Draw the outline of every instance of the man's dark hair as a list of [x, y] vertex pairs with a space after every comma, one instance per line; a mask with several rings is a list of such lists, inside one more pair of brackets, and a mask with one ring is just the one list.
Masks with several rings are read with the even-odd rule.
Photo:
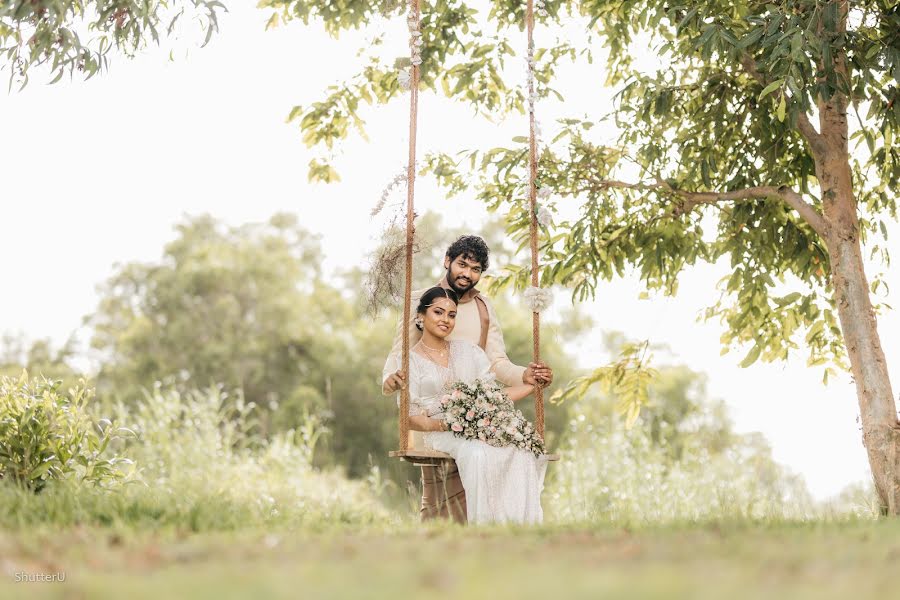
[[487, 245], [481, 237], [473, 235], [463, 235], [451, 244], [446, 253], [447, 258], [452, 262], [461, 255], [465, 259], [479, 262], [483, 270], [487, 270], [489, 261], [489, 249]]

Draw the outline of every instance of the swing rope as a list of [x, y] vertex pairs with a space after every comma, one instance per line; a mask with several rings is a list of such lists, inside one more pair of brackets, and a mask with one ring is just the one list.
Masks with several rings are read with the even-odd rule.
[[[407, 327], [411, 317], [411, 308], [414, 228], [414, 189], [415, 179], [417, 119], [418, 113], [418, 93], [420, 74], [420, 67], [415, 60], [411, 66], [410, 98], [409, 150], [407, 173], [406, 243], [405, 252], [405, 274], [402, 349], [402, 370], [405, 384], [401, 390], [400, 401], [400, 450], [406, 452], [409, 448], [409, 371], [410, 351]], [[415, 24], [415, 31], [420, 31], [421, 14], [419, 0], [409, 0], [410, 12], [407, 18], [410, 24]], [[411, 44], [415, 44], [417, 39], [413, 39]]]
[[[403, 313], [404, 332], [402, 338], [401, 368], [405, 383], [400, 392], [399, 423], [399, 448], [402, 454], [409, 450], [409, 382], [410, 340], [406, 329], [411, 318], [413, 250], [414, 244], [414, 195], [418, 107], [418, 96], [421, 59], [413, 60], [410, 70], [410, 98], [409, 153], [407, 169], [407, 189], [404, 304]], [[531, 270], [531, 282], [533, 287], [539, 287], [537, 199], [537, 144], [534, 102], [529, 100], [529, 187]], [[539, 384], [535, 388], [535, 427], [540, 436], [544, 437], [544, 408], [543, 387]], [[526, 16], [529, 68], [532, 70], [534, 21], [534, 0], [527, 0]], [[532, 316], [533, 362], [540, 362], [540, 314], [535, 311]], [[411, 30], [420, 31], [421, 17], [420, 0], [409, 0], [408, 24]], [[534, 78], [529, 76], [527, 95], [532, 100], [534, 93]], [[411, 47], [415, 46], [417, 39], [415, 35], [411, 41]]]
[[[529, 116], [529, 187], [531, 270], [531, 283], [533, 287], [539, 287], [538, 239], [537, 204], [537, 149], [536, 128], [534, 106], [534, 77], [530, 76], [528, 80]], [[532, 60], [534, 55], [534, 0], [527, 0], [526, 19], [528, 50], [528, 63], [529, 73], [533, 70]], [[535, 388], [535, 425], [538, 433], [543, 439], [544, 435], [544, 412], [543, 387], [539, 383]], [[532, 312], [533, 362], [538, 363], [540, 359], [540, 312]]]

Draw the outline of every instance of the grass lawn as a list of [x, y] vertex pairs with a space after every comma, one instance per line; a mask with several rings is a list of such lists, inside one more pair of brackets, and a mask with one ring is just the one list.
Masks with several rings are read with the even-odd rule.
[[[493, 598], [529, 597], [553, 600], [564, 598], [782, 598], [801, 599], [897, 597], [896, 571], [900, 563], [900, 521], [797, 524], [715, 524], [644, 529], [551, 527], [527, 531], [400, 526], [392, 530], [305, 532], [250, 532], [207, 534], [121, 532], [105, 529], [0, 533], [0, 598], [111, 598], [133, 600], [144, 598], [393, 598], [420, 597]], [[20, 573], [66, 573], [64, 582], [15, 581]]]

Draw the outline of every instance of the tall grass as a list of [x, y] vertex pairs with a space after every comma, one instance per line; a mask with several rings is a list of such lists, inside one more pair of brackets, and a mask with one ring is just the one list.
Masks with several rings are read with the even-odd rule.
[[0, 485], [0, 503], [6, 508], [0, 515], [0, 525], [14, 528], [43, 523], [57, 525], [91, 524], [145, 527], [168, 527], [198, 531], [277, 526], [283, 528], [385, 523], [389, 516], [364, 482], [350, 481], [337, 471], [322, 471], [313, 467], [312, 458], [319, 429], [310, 418], [296, 428], [267, 439], [258, 434], [253, 415], [254, 407], [215, 389], [184, 394], [156, 389], [135, 406], [116, 405], [112, 417], [117, 424], [127, 424], [137, 435], [121, 442], [112, 450], [135, 461], [135, 474], [117, 486], [101, 489], [71, 480], [53, 482], [37, 494], [15, 485]]
[[[102, 433], [124, 426], [135, 435], [113, 438], [93, 460], [101, 460], [103, 452], [134, 465], [127, 476], [99, 484], [75, 476], [48, 481], [40, 489], [0, 479], [0, 526], [11, 530], [43, 525], [54, 527], [81, 524], [146, 529], [166, 528], [199, 532], [253, 528], [310, 529], [415, 523], [419, 493], [416, 480], [407, 488], [384, 479], [374, 466], [366, 480], [349, 480], [342, 471], [314, 467], [313, 456], [322, 428], [315, 419], [305, 415], [293, 430], [263, 437], [257, 424], [255, 407], [218, 389], [182, 393], [157, 387], [136, 404], [116, 404], [91, 418]], [[650, 525], [715, 520], [801, 520], [850, 516], [868, 518], [875, 515], [871, 489], [856, 489], [822, 507], [812, 501], [801, 478], [778, 466], [761, 436], [729, 434], [727, 441], [689, 432], [679, 438], [678, 452], [654, 440], [649, 428], [641, 424], [626, 430], [621, 420], [601, 410], [582, 410], [570, 424], [559, 450], [563, 461], [552, 465], [543, 499], [549, 525], [602, 526], [613, 524]], [[392, 492], [408, 499], [407, 505], [388, 510], [382, 502]]]
[[548, 512], [556, 521], [648, 524], [716, 520], [783, 520], [808, 519], [817, 515], [818, 511], [801, 478], [789, 472], [772, 460], [768, 448], [759, 436], [739, 436], [723, 449], [710, 448], [702, 438], [685, 437], [686, 444], [675, 457], [666, 448], [654, 443], [647, 428], [640, 423], [628, 430], [619, 419], [609, 415], [590, 418], [576, 418], [571, 423], [560, 452], [562, 460], [557, 465], [545, 495]]

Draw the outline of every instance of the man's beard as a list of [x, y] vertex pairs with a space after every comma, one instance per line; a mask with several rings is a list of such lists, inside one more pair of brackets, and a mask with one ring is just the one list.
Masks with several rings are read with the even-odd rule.
[[451, 271], [448, 267], [447, 274], [447, 280], [450, 287], [454, 291], [461, 296], [467, 292], [474, 288], [475, 284], [470, 280], [468, 286], [464, 288], [460, 288], [457, 286], [456, 279], [452, 275]]

